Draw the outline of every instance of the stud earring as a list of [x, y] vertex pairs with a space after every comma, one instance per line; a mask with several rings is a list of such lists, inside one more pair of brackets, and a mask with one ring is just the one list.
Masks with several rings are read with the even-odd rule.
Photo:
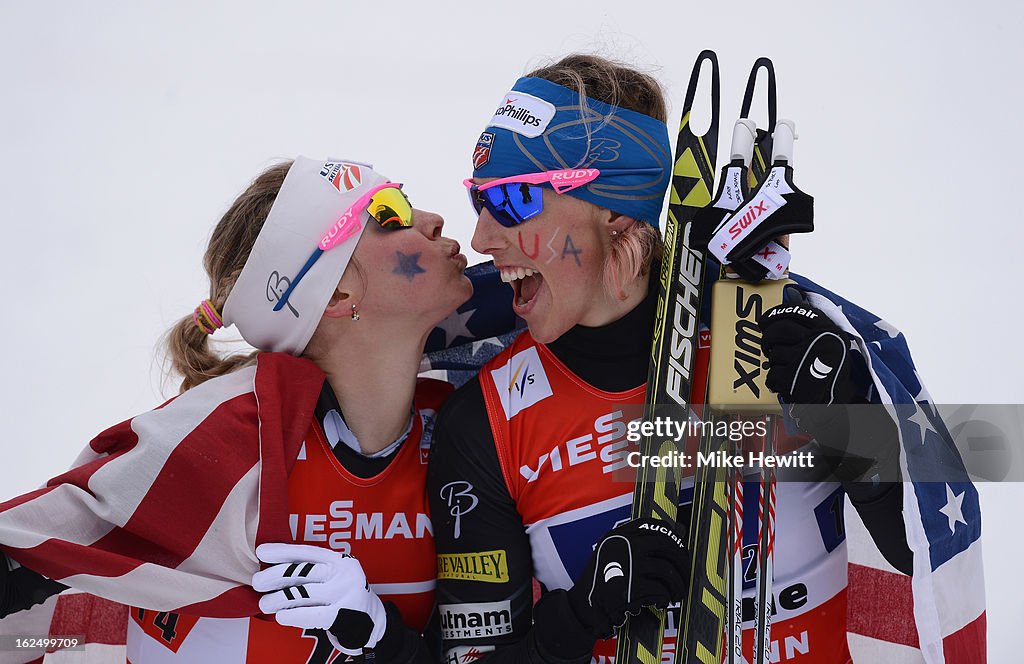
[[352, 304], [351, 307], [352, 311], [351, 318], [353, 321], [357, 321], [361, 318], [360, 317], [359, 313], [357, 312], [356, 305]]

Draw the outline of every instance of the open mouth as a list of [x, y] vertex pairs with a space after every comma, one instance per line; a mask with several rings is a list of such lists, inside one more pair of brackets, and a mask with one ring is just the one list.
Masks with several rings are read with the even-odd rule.
[[514, 290], [514, 311], [521, 316], [531, 310], [543, 283], [544, 279], [540, 273], [530, 268], [520, 267], [504, 267], [499, 271], [502, 281], [510, 284]]

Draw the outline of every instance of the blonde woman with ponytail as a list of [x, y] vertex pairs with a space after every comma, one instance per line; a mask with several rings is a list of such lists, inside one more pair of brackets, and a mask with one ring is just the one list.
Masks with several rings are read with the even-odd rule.
[[[167, 333], [168, 354], [174, 371], [182, 377], [180, 394], [159, 408], [107, 429], [93, 440], [70, 471], [51, 480], [45, 488], [0, 504], [0, 551], [22, 567], [0, 564], [0, 616], [32, 606], [66, 585], [131, 606], [126, 647], [129, 662], [329, 662], [342, 654], [371, 656], [382, 662], [433, 662], [420, 635], [434, 606], [434, 549], [426, 499], [424, 458], [433, 416], [451, 389], [446, 383], [416, 378], [429, 331], [473, 293], [457, 243], [441, 235], [442, 217], [412, 208], [400, 187], [363, 163], [300, 158], [268, 168], [239, 196], [215, 227], [203, 261], [211, 288], [199, 305]], [[210, 338], [232, 325], [255, 350], [250, 354], [223, 356], [213, 349]]]

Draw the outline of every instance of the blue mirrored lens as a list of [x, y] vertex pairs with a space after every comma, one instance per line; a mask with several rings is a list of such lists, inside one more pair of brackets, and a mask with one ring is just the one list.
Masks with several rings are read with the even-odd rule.
[[482, 190], [477, 190], [470, 195], [474, 198], [474, 206], [479, 213], [484, 206], [502, 226], [511, 227], [524, 222], [543, 211], [543, 191], [542, 187], [525, 183], [512, 183]]

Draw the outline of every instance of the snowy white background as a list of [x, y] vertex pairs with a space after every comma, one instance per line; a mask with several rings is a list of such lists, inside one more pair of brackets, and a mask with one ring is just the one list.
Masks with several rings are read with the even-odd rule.
[[[667, 85], [674, 128], [693, 59], [703, 47], [717, 50], [722, 68], [723, 154], [750, 64], [760, 54], [772, 57], [779, 75], [780, 115], [797, 121], [797, 183], [816, 198], [817, 232], [794, 241], [794, 268], [890, 320], [907, 334], [922, 376], [940, 403], [1024, 403], [1020, 355], [1005, 348], [1023, 320], [1011, 285], [1019, 273], [1023, 233], [1013, 201], [1022, 176], [1019, 74], [1024, 53], [1017, 31], [1024, 22], [1024, 8], [1013, 2], [703, 3], [665, 2], [360, 2], [16, 2], [0, 1], [0, 199], [3, 236], [0, 279], [4, 285], [0, 416], [5, 438], [0, 459], [0, 499], [30, 490], [64, 469], [90, 437], [107, 426], [151, 407], [173, 393], [154, 359], [157, 338], [208, 293], [200, 262], [209, 232], [232, 198], [269, 162], [299, 154], [366, 159], [405, 187], [417, 206], [445, 214], [448, 229], [468, 250], [473, 220], [460, 182], [470, 171], [469, 155], [479, 132], [510, 83], [532, 66], [574, 50], [595, 51], [646, 67]], [[992, 662], [1018, 661], [1020, 648], [1011, 650], [1024, 615], [1015, 569], [1022, 485], [986, 485], [982, 489]]]

